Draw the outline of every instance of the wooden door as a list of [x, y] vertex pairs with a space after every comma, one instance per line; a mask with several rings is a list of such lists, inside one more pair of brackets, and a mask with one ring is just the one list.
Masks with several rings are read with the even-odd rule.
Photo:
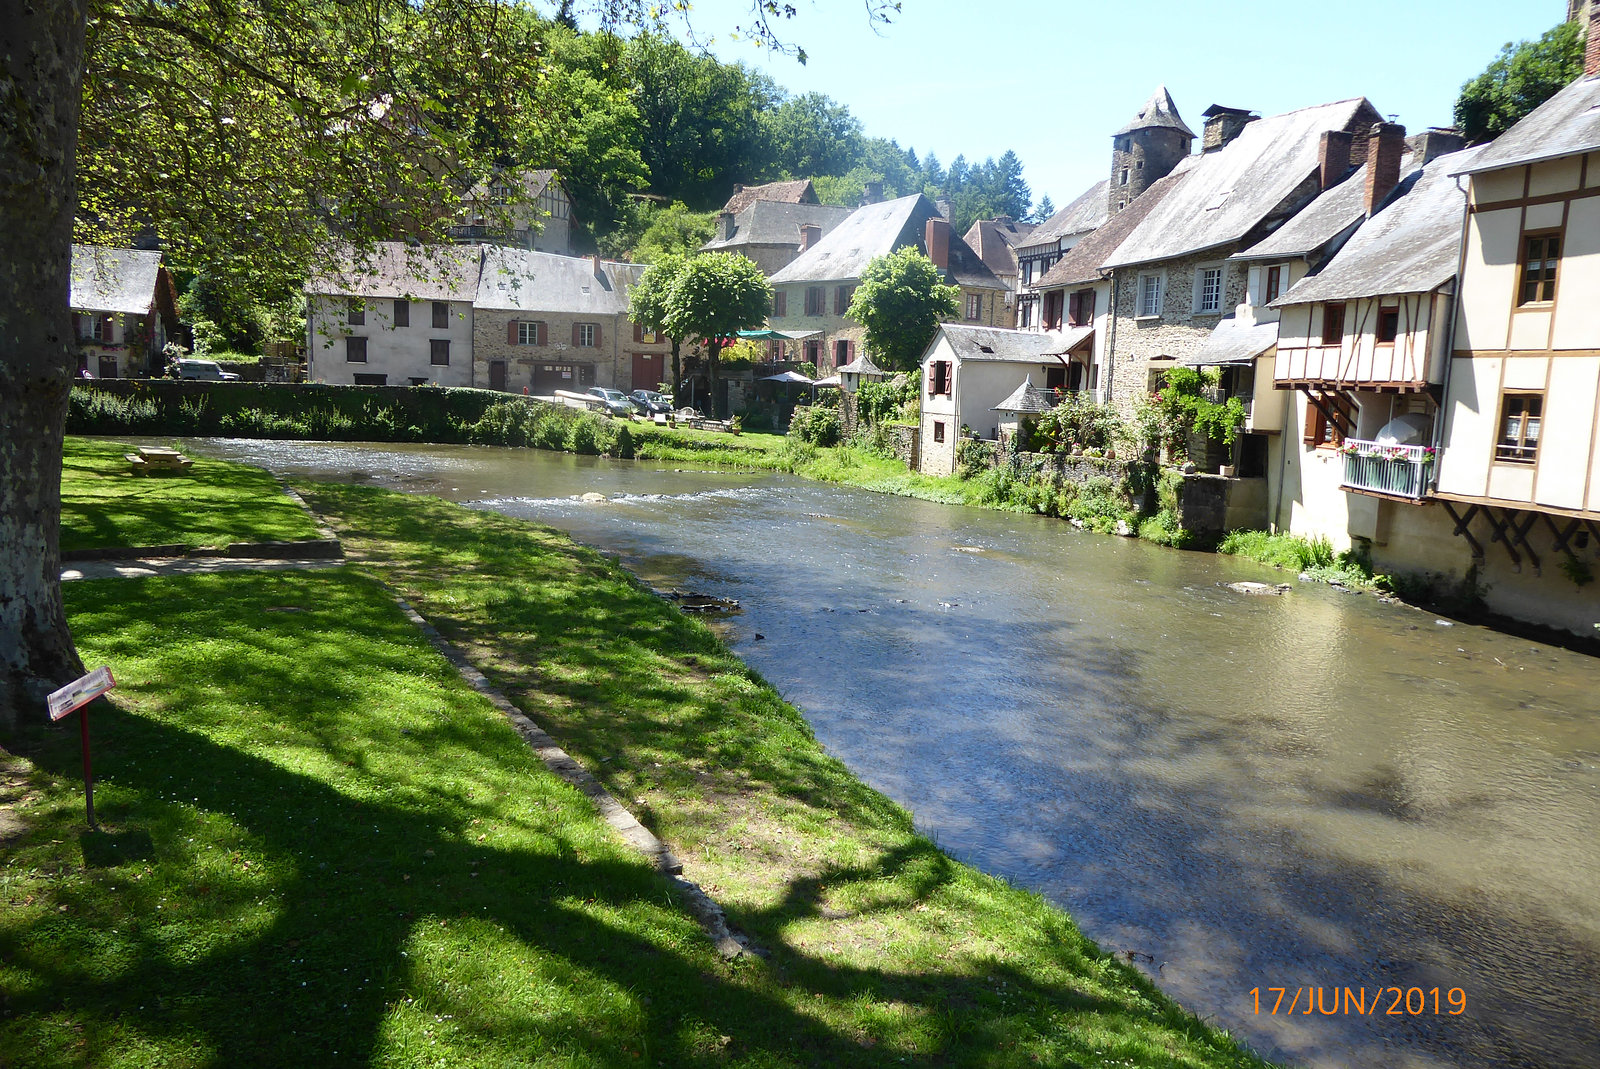
[[503, 360], [492, 360], [489, 364], [489, 388], [493, 390], [505, 391], [507, 386], [507, 362]]
[[661, 354], [643, 353], [634, 353], [632, 361], [631, 389], [655, 391], [659, 389], [659, 385], [665, 381], [666, 372]]

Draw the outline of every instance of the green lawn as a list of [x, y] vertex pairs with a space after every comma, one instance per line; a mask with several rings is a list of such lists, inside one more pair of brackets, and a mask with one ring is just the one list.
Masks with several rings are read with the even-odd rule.
[[92, 710], [102, 833], [84, 833], [75, 730], [26, 735], [12, 745], [31, 760], [21, 837], [0, 843], [0, 1065], [30, 1066], [861, 1066], [936, 1065], [1221, 1067], [1262, 1065], [1083, 937], [1065, 914], [1032, 895], [955, 862], [914, 831], [910, 816], [821, 751], [801, 716], [699, 624], [642, 589], [616, 566], [549, 529], [425, 498], [321, 484], [304, 488], [368, 569], [395, 585], [669, 844], [695, 879], [768, 954], [724, 963], [675, 897], [672, 886], [618, 840], [583, 797], [548, 773], [509, 726], [432, 651], [374, 581], [352, 567], [313, 573], [236, 574], [68, 583], [66, 606], [86, 664], [112, 664], [120, 687]]
[[314, 539], [320, 537], [315, 526], [266, 471], [254, 467], [196, 458], [187, 474], [134, 477], [124, 456], [140, 444], [166, 444], [163, 440], [117, 442], [68, 437], [65, 444], [62, 490], [62, 550], [178, 544], [196, 546], [244, 542]]

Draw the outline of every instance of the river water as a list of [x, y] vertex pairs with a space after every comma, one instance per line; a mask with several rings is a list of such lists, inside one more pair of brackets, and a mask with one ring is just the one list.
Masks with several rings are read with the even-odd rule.
[[[806, 714], [822, 743], [863, 778], [914, 811], [919, 825], [952, 855], [1038, 891], [1066, 908], [1103, 947], [1128, 956], [1185, 1005], [1276, 1059], [1314, 1067], [1592, 1067], [1600, 1065], [1600, 661], [1322, 586], [1298, 585], [1285, 597], [1241, 597], [1222, 583], [1288, 578], [1250, 563], [1076, 531], [1060, 521], [925, 503], [777, 476], [707, 472], [521, 450], [202, 440], [188, 448], [289, 473], [424, 492], [551, 524], [612, 552], [652, 584], [739, 599], [743, 611], [721, 626], [728, 643]], [[574, 500], [592, 490], [611, 499], [603, 505]]]

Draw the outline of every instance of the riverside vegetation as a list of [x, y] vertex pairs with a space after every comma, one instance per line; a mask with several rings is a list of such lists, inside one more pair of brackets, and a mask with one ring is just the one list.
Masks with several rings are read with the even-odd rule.
[[[1003, 1065], [1264, 1066], [1260, 1060], [1177, 1006], [1122, 960], [1099, 949], [1043, 899], [955, 862], [914, 830], [911, 817], [822, 751], [802, 717], [701, 625], [641, 587], [617, 566], [546, 527], [386, 490], [318, 484], [299, 487], [362, 564], [309, 573], [245, 573], [71, 582], [65, 590], [73, 628], [87, 663], [113, 663], [120, 687], [93, 708], [100, 831], [84, 831], [74, 732], [35, 731], [6, 743], [26, 761], [0, 761], [22, 797], [0, 829], [0, 1063], [171, 1066], [222, 1064], [882, 1066], [910, 1061]], [[583, 795], [548, 772], [491, 704], [466, 685], [397, 609], [385, 585], [401, 593], [685, 859], [687, 869], [763, 953], [722, 961], [664, 879], [608, 829]], [[143, 487], [77, 442], [65, 480], [69, 503], [108, 498], [107, 480]], [[243, 478], [230, 464], [194, 469], [199, 489]]]

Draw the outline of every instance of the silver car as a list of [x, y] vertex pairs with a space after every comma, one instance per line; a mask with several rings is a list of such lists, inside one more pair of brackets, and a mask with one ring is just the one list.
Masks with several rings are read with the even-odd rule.
[[239, 378], [237, 374], [225, 371], [214, 361], [194, 358], [186, 358], [176, 361], [177, 377], [183, 379], [219, 381], [233, 381]]
[[636, 409], [632, 401], [619, 390], [597, 386], [588, 389], [587, 394], [591, 397], [598, 399], [610, 415], [620, 417], [630, 417], [635, 413]]

